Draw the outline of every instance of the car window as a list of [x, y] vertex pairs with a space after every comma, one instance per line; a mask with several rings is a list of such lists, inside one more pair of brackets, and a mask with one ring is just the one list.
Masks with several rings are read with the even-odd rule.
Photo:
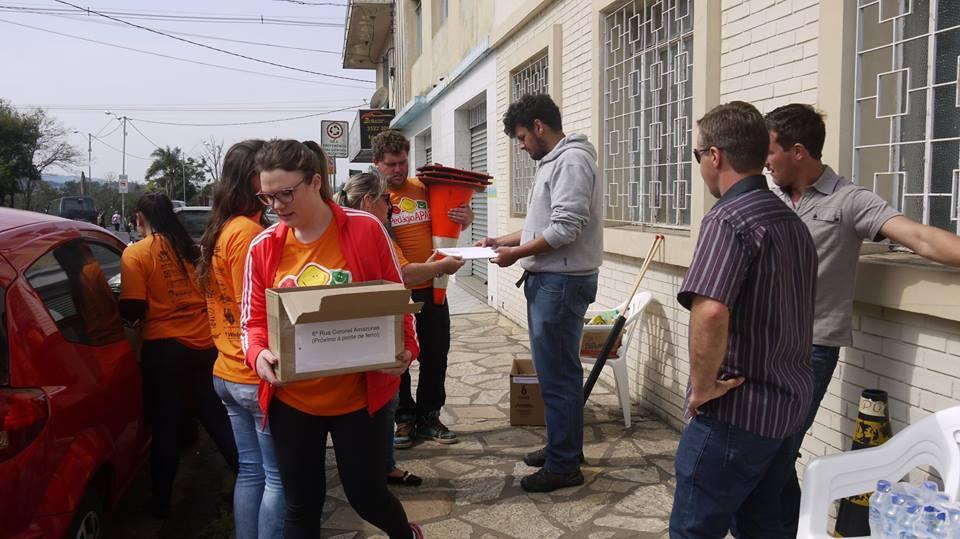
[[0, 286], [0, 386], [9, 385], [9, 353], [7, 331], [6, 305], [5, 301], [6, 289]]
[[100, 244], [88, 244], [79, 239], [67, 242], [46, 253], [26, 270], [25, 276], [45, 305], [64, 338], [70, 342], [96, 346], [118, 341], [124, 338], [116, 299], [107, 282], [105, 271], [119, 273], [119, 254]]
[[209, 217], [209, 211], [179, 211], [177, 216], [191, 238], [198, 238], [202, 236], [206, 228]]

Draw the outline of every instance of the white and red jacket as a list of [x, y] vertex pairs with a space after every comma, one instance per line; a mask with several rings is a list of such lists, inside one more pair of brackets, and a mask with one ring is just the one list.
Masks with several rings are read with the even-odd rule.
[[[256, 360], [262, 350], [268, 347], [268, 337], [265, 289], [273, 287], [289, 227], [281, 222], [261, 232], [251, 243], [245, 266], [241, 307], [241, 345], [245, 355], [245, 363], [256, 372]], [[354, 282], [384, 280], [402, 283], [401, 272], [391, 241], [384, 227], [372, 214], [357, 210], [345, 209], [332, 202], [326, 202], [333, 214], [331, 225], [338, 228], [341, 249]], [[367, 390], [368, 411], [373, 414], [391, 400], [398, 391], [400, 377], [371, 371], [365, 373]], [[413, 315], [407, 314], [404, 318], [405, 347], [416, 359], [419, 349]], [[266, 416], [275, 388], [261, 379], [258, 392], [260, 407]]]

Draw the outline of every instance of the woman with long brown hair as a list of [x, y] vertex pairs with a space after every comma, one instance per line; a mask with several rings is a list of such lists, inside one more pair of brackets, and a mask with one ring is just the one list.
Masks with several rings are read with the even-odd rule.
[[233, 510], [237, 539], [275, 538], [281, 536], [285, 504], [269, 427], [265, 422], [257, 399], [259, 376], [244, 363], [240, 344], [239, 309], [245, 260], [250, 243], [267, 225], [263, 215], [263, 206], [256, 197], [261, 182], [254, 166], [256, 153], [265, 143], [261, 140], [246, 140], [233, 145], [226, 154], [221, 179], [214, 192], [210, 218], [201, 241], [202, 257], [198, 267], [198, 279], [206, 297], [211, 333], [219, 354], [213, 369], [213, 386], [227, 409], [239, 455], [239, 472], [234, 489]]
[[395, 356], [403, 367], [383, 371], [335, 375], [281, 384], [275, 375], [278, 359], [268, 348], [265, 289], [275, 287], [385, 280], [401, 282], [400, 272], [390, 240], [381, 224], [368, 213], [341, 208], [331, 200], [324, 156], [293, 140], [267, 141], [256, 157], [261, 183], [260, 200], [275, 210], [281, 222], [255, 237], [247, 257], [241, 309], [241, 338], [247, 362], [261, 378], [261, 406], [268, 414], [280, 473], [287, 503], [283, 535], [289, 538], [311, 538], [319, 536], [326, 489], [325, 450], [329, 433], [332, 438], [341, 484], [349, 502], [360, 517], [386, 532], [391, 539], [422, 537], [421, 529], [408, 521], [402, 505], [387, 488], [384, 448], [372, 417], [398, 392], [399, 376], [419, 351], [411, 314], [404, 317], [404, 351]]

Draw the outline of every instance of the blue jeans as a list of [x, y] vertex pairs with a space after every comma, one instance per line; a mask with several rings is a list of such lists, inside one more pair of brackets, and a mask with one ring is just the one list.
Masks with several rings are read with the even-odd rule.
[[383, 442], [387, 449], [385, 461], [387, 474], [396, 468], [394, 441], [395, 416], [399, 405], [400, 398], [398, 393], [373, 416], [375, 428], [383, 438]]
[[696, 416], [684, 430], [675, 456], [676, 486], [673, 508], [670, 519], [670, 539], [712, 539], [724, 537], [732, 524], [737, 528], [737, 538], [752, 538], [775, 539], [786, 537], [780, 516], [780, 496], [787, 471], [794, 461], [788, 447], [788, 440], [764, 437], [733, 426], [729, 423], [705, 416]]
[[269, 426], [263, 429], [263, 415], [258, 402], [258, 386], [254, 384], [241, 384], [230, 382], [214, 376], [213, 381], [215, 391], [225, 405], [232, 427], [239, 455], [239, 470], [234, 490], [233, 507], [237, 539], [282, 538], [285, 501]]
[[787, 472], [788, 476], [782, 496], [782, 511], [785, 528], [788, 532], [792, 530], [795, 537], [798, 525], [801, 491], [795, 467], [795, 463], [800, 455], [799, 451], [807, 432], [812, 426], [837, 364], [840, 347], [813, 345], [811, 353], [811, 362], [814, 376], [813, 385], [813, 396], [808, 414], [800, 430], [789, 439], [793, 465]]
[[571, 473], [579, 469], [579, 458], [583, 445], [583, 368], [579, 356], [581, 334], [587, 307], [595, 300], [598, 280], [598, 274], [576, 276], [553, 273], [530, 273], [525, 282], [530, 345], [544, 403], [547, 435], [545, 470], [554, 473]]

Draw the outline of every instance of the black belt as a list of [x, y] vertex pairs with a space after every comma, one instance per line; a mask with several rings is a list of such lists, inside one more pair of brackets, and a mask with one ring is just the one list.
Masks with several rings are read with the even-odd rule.
[[520, 278], [515, 284], [516, 287], [519, 288], [524, 284], [528, 277], [530, 273], [530, 272], [526, 270], [524, 270]]

